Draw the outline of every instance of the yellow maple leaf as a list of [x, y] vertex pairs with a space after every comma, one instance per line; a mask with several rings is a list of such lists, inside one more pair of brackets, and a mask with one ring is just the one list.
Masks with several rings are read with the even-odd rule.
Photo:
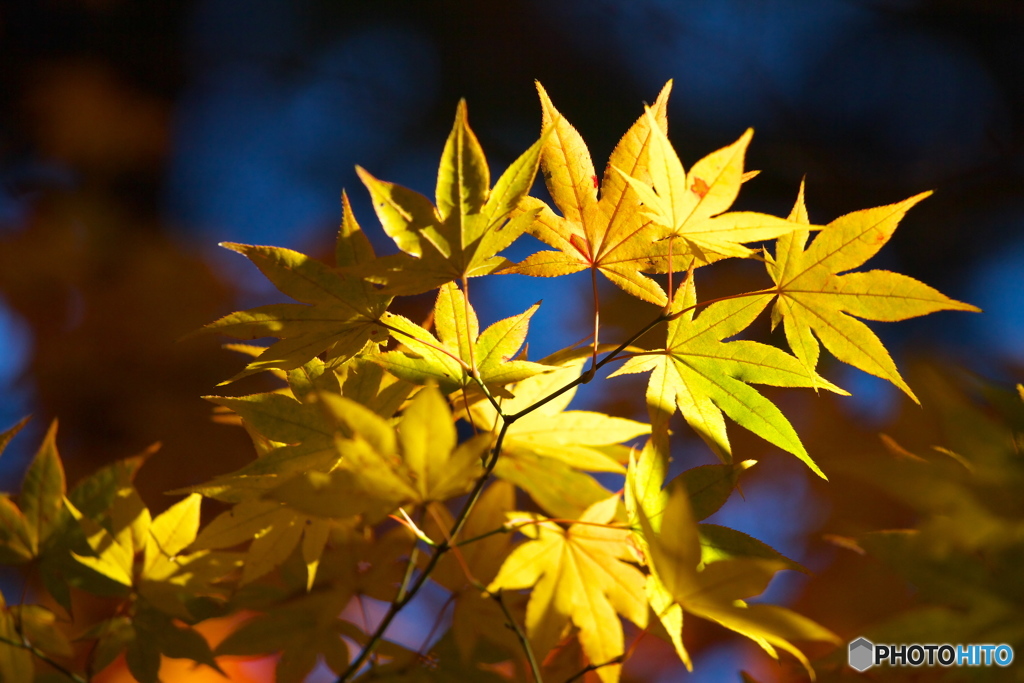
[[664, 492], [656, 484], [657, 464], [641, 464], [644, 459], [658, 459], [656, 448], [645, 452], [639, 461], [633, 460], [627, 478], [631, 520], [635, 523], [639, 544], [651, 572], [646, 587], [650, 605], [667, 628], [684, 663], [691, 669], [691, 662], [680, 637], [684, 611], [718, 623], [753, 640], [774, 658], [778, 657], [776, 648], [785, 650], [797, 658], [813, 678], [813, 672], [806, 657], [791, 641], [808, 640], [838, 643], [839, 639], [827, 629], [788, 609], [768, 604], [748, 604], [744, 601], [763, 592], [776, 572], [794, 565], [770, 548], [768, 553], [758, 549], [715, 560], [702, 547], [702, 539], [692, 511], [685, 480], [677, 478]]
[[275, 337], [280, 340], [267, 348], [240, 373], [228, 382], [262, 370], [274, 368], [288, 370], [301, 366], [318, 354], [327, 351], [329, 357], [344, 361], [352, 357], [370, 343], [381, 343], [387, 340], [387, 330], [378, 322], [392, 298], [379, 294], [375, 287], [347, 270], [374, 261], [373, 249], [354, 218], [347, 196], [343, 192], [343, 219], [336, 243], [336, 269], [293, 250], [275, 247], [224, 243], [220, 245], [247, 256], [280, 291], [302, 303], [272, 304], [230, 314], [205, 326], [200, 332], [217, 332], [241, 339]]
[[530, 319], [539, 307], [539, 302], [521, 314], [498, 321], [481, 332], [476, 313], [463, 292], [453, 283], [447, 283], [439, 289], [434, 311], [434, 321], [438, 336], [400, 315], [388, 312], [382, 319], [392, 333], [411, 353], [399, 350], [366, 356], [397, 377], [417, 384], [436, 383], [446, 394], [459, 389], [472, 392], [477, 388], [476, 379], [497, 395], [510, 396], [503, 386], [549, 370], [548, 366], [528, 361], [514, 359], [526, 338]]
[[[779, 237], [774, 258], [766, 254], [767, 268], [776, 284], [777, 300], [772, 312], [773, 327], [782, 321], [788, 342], [797, 357], [813, 372], [819, 356], [818, 338], [837, 359], [893, 383], [917, 402], [917, 398], [902, 378], [883, 344], [869, 327], [855, 318], [879, 321], [898, 321], [942, 310], [981, 311], [976, 306], [951, 299], [929, 286], [905, 275], [883, 270], [840, 274], [863, 264], [886, 244], [907, 211], [931, 193], [925, 192], [895, 204], [857, 211], [840, 217], [824, 227], [807, 249], [808, 229], [801, 229]], [[808, 222], [804, 199], [804, 189], [802, 185], [790, 219], [805, 226]]]
[[654, 124], [657, 114], [649, 108], [646, 116], [651, 120], [652, 139], [649, 148], [649, 172], [651, 183], [634, 175], [627, 169], [618, 169], [643, 202], [641, 212], [652, 221], [656, 239], [676, 243], [671, 267], [673, 271], [706, 264], [728, 257], [748, 257], [756, 252], [742, 244], [775, 238], [798, 228], [792, 221], [756, 212], [728, 212], [747, 176], [743, 170], [744, 155], [753, 133], [749, 128], [736, 142], [700, 159], [687, 174], [664, 130]]
[[513, 210], [532, 185], [536, 173], [541, 143], [540, 139], [514, 161], [491, 188], [487, 162], [477, 138], [468, 125], [466, 104], [463, 100], [458, 106], [455, 122], [442, 154], [436, 189], [436, 208], [427, 197], [402, 186], [377, 179], [364, 169], [357, 167], [357, 173], [371, 194], [376, 212], [385, 232], [394, 240], [401, 252], [361, 264], [351, 271], [383, 286], [387, 294], [412, 295], [429, 291], [449, 282], [492, 273], [510, 265], [509, 261], [497, 255], [519, 237], [532, 218], [528, 213], [508, 220]]
[[524, 212], [538, 212], [528, 232], [559, 251], [540, 251], [503, 272], [545, 277], [564, 275], [589, 269], [601, 273], [625, 291], [648, 302], [664, 305], [667, 299], [660, 285], [640, 273], [656, 271], [656, 259], [664, 253], [664, 246], [655, 244], [657, 237], [648, 220], [640, 213], [640, 199], [614, 167], [625, 169], [634, 177], [646, 179], [649, 147], [653, 128], [666, 128], [666, 107], [671, 85], [670, 80], [659, 95], [648, 116], [641, 116], [616, 145], [600, 185], [588, 150], [580, 134], [555, 108], [543, 87], [537, 83], [543, 110], [543, 130], [546, 134], [541, 155], [541, 164], [550, 195], [561, 216], [537, 198], [527, 197], [519, 205]]
[[[532, 539], [514, 549], [487, 590], [532, 588], [526, 612], [526, 632], [538, 656], [543, 657], [558, 641], [570, 623], [579, 630], [579, 639], [585, 654], [592, 664], [605, 664], [624, 653], [623, 631], [618, 615], [622, 615], [644, 629], [648, 615], [643, 573], [627, 562], [633, 559], [627, 540], [629, 530], [604, 526], [613, 520], [619, 500], [617, 495], [590, 506], [577, 523], [566, 529], [554, 523], [544, 521], [520, 529]], [[603, 683], [615, 683], [619, 678], [621, 664], [600, 667], [597, 672]]]

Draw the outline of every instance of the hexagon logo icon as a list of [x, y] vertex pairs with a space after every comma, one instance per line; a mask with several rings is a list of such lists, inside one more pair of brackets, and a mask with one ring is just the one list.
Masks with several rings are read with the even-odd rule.
[[861, 636], [849, 644], [848, 657], [849, 666], [862, 673], [873, 665], [873, 654], [874, 644]]

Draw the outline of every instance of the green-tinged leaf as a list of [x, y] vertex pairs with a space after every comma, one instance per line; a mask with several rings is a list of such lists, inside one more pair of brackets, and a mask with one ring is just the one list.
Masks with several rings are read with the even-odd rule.
[[161, 662], [159, 645], [155, 639], [143, 637], [133, 625], [132, 632], [132, 637], [128, 642], [126, 647], [125, 658], [129, 671], [138, 683], [159, 683], [159, 671]]
[[[617, 495], [592, 505], [568, 530], [549, 522], [543, 522], [532, 527], [534, 538], [515, 548], [502, 566], [497, 576], [488, 587], [488, 591], [532, 589], [526, 613], [526, 632], [538, 657], [544, 657], [560, 638], [563, 628], [571, 622], [579, 631], [579, 640], [588, 659], [595, 663], [609, 662], [624, 653], [623, 633], [618, 615], [623, 615], [642, 628], [646, 626], [647, 612], [643, 575], [633, 566], [623, 561], [632, 558], [628, 540], [629, 530], [607, 526], [614, 518], [619, 501]], [[610, 683], [618, 680], [620, 665], [611, 665], [597, 670], [601, 680]]]
[[808, 570], [798, 563], [786, 557], [766, 544], [738, 530], [714, 524], [701, 523], [697, 526], [701, 545], [701, 560], [705, 565], [729, 558], [759, 558], [779, 562], [786, 568], [810, 574]]
[[291, 397], [278, 393], [264, 393], [238, 397], [227, 397], [209, 396], [205, 398], [216, 404], [227, 407], [237, 413], [258, 432], [273, 441], [289, 444], [304, 442], [314, 438], [329, 440], [333, 438], [334, 430], [317, 407], [304, 404]]
[[844, 392], [820, 377], [808, 375], [806, 366], [797, 359], [774, 347], [747, 340], [723, 341], [749, 326], [767, 305], [772, 296], [771, 292], [759, 292], [711, 304], [695, 319], [692, 308], [697, 299], [692, 276], [674, 300], [671, 309], [677, 316], [668, 323], [665, 349], [632, 358], [612, 375], [652, 371], [647, 391], [647, 403], [654, 421], [657, 415], [671, 415], [677, 406], [689, 424], [724, 463], [732, 462], [732, 453], [725, 426], [724, 415], [773, 444], [795, 455], [820, 476], [825, 476], [809, 456], [792, 426], [776, 406], [751, 387], [750, 383], [798, 387], [821, 386], [840, 393]]
[[137, 586], [138, 594], [153, 606], [165, 614], [190, 622], [219, 613], [217, 605], [222, 604], [229, 595], [230, 585], [224, 580], [233, 576], [243, 565], [245, 558], [241, 553], [214, 552], [202, 550], [191, 554], [180, 554], [170, 557], [160, 554], [144, 568]]
[[341, 466], [330, 473], [311, 472], [290, 479], [269, 493], [269, 497], [282, 502], [302, 513], [318, 517], [338, 519], [361, 515], [371, 522], [378, 521], [405, 503], [418, 498], [417, 492], [391, 460], [380, 455], [361, 439], [339, 441], [338, 446], [344, 455]]
[[22, 637], [19, 633], [14, 616], [4, 608], [2, 596], [0, 594], [0, 640], [0, 681], [11, 682], [29, 681], [33, 680], [34, 667], [32, 654], [27, 650], [8, 643], [23, 643]]
[[[501, 457], [495, 470], [496, 475], [514, 483], [529, 493], [545, 510], [559, 517], [575, 518], [596, 501], [606, 498], [609, 492], [580, 470], [624, 473], [622, 464], [608, 455], [606, 447], [633, 439], [650, 431], [650, 426], [635, 421], [587, 411], [565, 411], [575, 392], [574, 388], [518, 419], [507, 429]], [[585, 362], [584, 357], [567, 361], [562, 366], [550, 366], [550, 372], [526, 379], [508, 387], [515, 397], [502, 401], [502, 410], [508, 414], [519, 412], [578, 378]], [[479, 402], [470, 408], [471, 421], [480, 429], [490, 431], [500, 425], [496, 411], [488, 402]]]
[[249, 547], [245, 560], [240, 585], [245, 585], [265, 575], [283, 563], [297, 546], [301, 538], [306, 517], [298, 514], [283, 505], [274, 515], [270, 526], [256, 535]]
[[107, 513], [111, 528], [115, 535], [126, 529], [130, 532], [129, 538], [133, 554], [142, 551], [147, 542], [148, 532], [151, 521], [151, 515], [135, 488], [130, 485], [117, 490], [113, 503]]
[[10, 442], [21, 430], [28, 422], [31, 418], [31, 416], [26, 416], [17, 423], [8, 429], [0, 433], [0, 455], [2, 455], [7, 446]]
[[33, 554], [37, 554], [54, 529], [61, 510], [66, 489], [64, 471], [56, 445], [57, 422], [53, 421], [40, 447], [30, 465], [25, 475], [19, 500]]
[[695, 520], [700, 521], [715, 513], [727, 500], [736, 486], [739, 474], [755, 464], [752, 459], [733, 465], [724, 464], [700, 466], [686, 471], [679, 476], [688, 493]]
[[60, 658], [71, 657], [73, 653], [71, 642], [57, 624], [58, 620], [56, 615], [52, 611], [40, 605], [11, 606], [10, 611], [20, 629], [24, 639], [34, 647], [48, 655]]
[[303, 365], [322, 352], [341, 361], [349, 359], [369, 344], [378, 344], [387, 340], [387, 331], [378, 321], [391, 300], [351, 270], [374, 262], [373, 250], [354, 217], [347, 196], [342, 194], [343, 216], [336, 247], [337, 269], [295, 251], [280, 248], [226, 243], [221, 245], [248, 257], [279, 290], [304, 304], [274, 304], [231, 314], [204, 327], [203, 332], [219, 332], [240, 339], [275, 337], [281, 340], [266, 349], [233, 380], [266, 369], [292, 370]]
[[535, 305], [523, 313], [497, 322], [478, 334], [477, 314], [455, 284], [447, 284], [440, 288], [434, 311], [438, 337], [418, 325], [400, 316], [389, 314], [384, 318], [396, 339], [415, 355], [398, 350], [368, 357], [399, 378], [419, 384], [435, 383], [447, 394], [459, 389], [480, 395], [477, 380], [485, 384], [493, 394], [508, 397], [512, 395], [503, 387], [550, 370], [548, 365], [513, 359], [525, 341], [529, 320], [540, 304]]
[[342, 194], [342, 204], [343, 216], [336, 241], [335, 256], [335, 263], [338, 268], [357, 266], [371, 261], [376, 257], [370, 242], [361, 229], [352, 211], [350, 202], [346, 193], [343, 189]]
[[418, 393], [404, 413], [397, 429], [404, 461], [409, 468], [421, 500], [444, 500], [467, 491], [482, 472], [481, 457], [490, 445], [490, 436], [485, 434], [466, 442], [457, 448], [457, 436], [450, 409], [439, 391], [434, 387], [428, 386]]
[[192, 494], [163, 512], [150, 524], [145, 548], [144, 571], [151, 566], [160, 555], [171, 559], [195, 541], [199, 529], [201, 496], [197, 494]]
[[301, 548], [303, 560], [306, 567], [307, 575], [306, 591], [312, 590], [316, 577], [321, 557], [329, 537], [332, 524], [330, 520], [315, 518], [306, 519]]
[[[648, 565], [662, 585], [649, 587], [652, 607], [668, 611], [666, 594], [685, 611], [718, 623], [752, 639], [772, 656], [777, 658], [776, 647], [791, 652], [813, 675], [806, 657], [789, 641], [794, 640], [818, 640], [838, 643], [838, 638], [826, 629], [799, 615], [779, 607], [761, 604], [748, 606], [743, 600], [762, 593], [775, 572], [792, 564], [763, 544], [745, 545], [750, 555], [702, 563], [702, 542], [690, 508], [689, 499], [683, 480], [678, 480], [671, 488], [659, 533], [654, 530], [643, 508], [636, 508], [640, 529], [649, 550]], [[701, 530], [710, 529], [711, 525], [701, 525]], [[730, 544], [739, 539], [733, 536]]]
[[504, 449], [494, 470], [495, 476], [512, 483], [527, 492], [534, 501], [550, 514], [563, 519], [576, 519], [591, 505], [608, 497], [611, 493], [591, 476], [573, 468], [561, 461], [535, 454], [527, 450], [521, 451]]
[[138, 605], [132, 622], [134, 637], [128, 644], [126, 655], [127, 662], [132, 675], [142, 683], [146, 680], [154, 681], [158, 680], [161, 656], [189, 659], [212, 668], [222, 675], [225, 675], [214, 659], [213, 654], [205, 638], [195, 630], [187, 626], [182, 627], [175, 625], [170, 617], [154, 609], [143, 602]]
[[341, 635], [351, 636], [353, 631], [337, 618], [353, 595], [349, 587], [340, 587], [327, 592], [305, 595], [277, 606], [268, 613], [249, 619], [216, 647], [216, 656], [239, 655], [245, 656], [283, 653], [277, 664], [275, 680], [281, 683], [301, 683], [315, 666], [318, 656], [323, 656], [334, 671], [338, 674], [347, 663], [347, 647]]
[[18, 508], [10, 499], [8, 494], [0, 494], [0, 564], [18, 564], [29, 561], [33, 556], [31, 538], [27, 521]]
[[510, 265], [508, 261], [495, 255], [523, 232], [526, 221], [507, 221], [512, 211], [531, 186], [537, 170], [542, 140], [535, 143], [504, 172], [492, 191], [486, 159], [467, 121], [465, 102], [458, 106], [455, 123], [442, 156], [437, 183], [437, 208], [425, 197], [411, 190], [380, 180], [358, 166], [357, 172], [370, 193], [381, 225], [403, 252], [364, 264], [351, 272], [383, 285], [387, 294], [411, 295], [426, 292], [450, 282], [490, 273]]
[[652, 610], [666, 630], [677, 654], [688, 671], [693, 671], [692, 660], [684, 644], [682, 633], [684, 618], [684, 612], [682, 606], [676, 602], [672, 595], [664, 585], [656, 573], [652, 573], [647, 576], [645, 587], [646, 595]]
[[631, 454], [625, 482], [624, 501], [631, 527], [638, 531], [641, 523], [640, 515], [642, 511], [644, 521], [654, 532], [661, 531], [662, 517], [668, 501], [668, 494], [663, 488], [670, 462], [668, 419], [659, 419], [654, 422], [651, 437], [638, 454]]
[[[916, 397], [900, 375], [894, 363], [878, 337], [857, 318], [881, 321], [897, 321], [942, 310], [979, 311], [975, 306], [950, 299], [936, 290], [907, 276], [882, 270], [840, 274], [865, 263], [887, 242], [908, 210], [931, 193], [926, 192], [892, 205], [858, 211], [842, 216], [826, 226], [805, 250], [808, 233], [800, 231], [778, 239], [775, 259], [767, 261], [768, 270], [777, 285], [778, 298], [773, 313], [773, 323], [784, 322], [786, 337], [795, 354], [811, 371], [816, 366], [819, 350], [815, 335], [837, 359], [893, 383], [917, 402]], [[806, 222], [802, 188], [792, 215]]]
[[363, 358], [357, 358], [343, 366], [343, 383], [340, 393], [345, 397], [372, 410], [382, 417], [391, 419], [412, 392], [415, 386], [388, 373], [378, 364]]
[[135, 637], [135, 631], [133, 627], [131, 618], [127, 616], [117, 616], [97, 623], [80, 636], [76, 640], [96, 640], [92, 653], [92, 664], [95, 671], [102, 671], [120, 655]]
[[72, 556], [81, 564], [125, 587], [130, 587], [133, 582], [134, 547], [131, 526], [127, 526], [113, 535], [101, 525], [85, 516], [73, 505], [69, 499], [65, 498], [64, 503], [68, 510], [84, 531], [87, 541], [95, 556], [82, 555], [72, 552]]
[[463, 99], [458, 105], [455, 122], [444, 149], [438, 173], [436, 194], [437, 210], [442, 220], [453, 214], [462, 217], [480, 212], [486, 199], [490, 185], [489, 171], [483, 151], [475, 135], [468, 126], [466, 105]]
[[389, 455], [397, 453], [397, 442], [394, 430], [389, 423], [377, 414], [359, 403], [343, 396], [329, 393], [320, 393], [317, 398], [330, 423], [339, 426], [343, 435], [350, 439], [357, 434], [361, 437], [380, 454]]
[[233, 547], [251, 541], [245, 555], [242, 584], [249, 583], [269, 572], [286, 560], [298, 543], [307, 518], [276, 501], [253, 500], [240, 503], [230, 510], [220, 515], [204, 527], [188, 550], [195, 551]]
[[264, 532], [272, 525], [281, 505], [272, 501], [253, 500], [240, 503], [227, 512], [222, 513], [204, 526], [191, 546], [189, 550], [216, 549], [232, 547], [252, 539]]
[[[541, 162], [549, 192], [561, 217], [537, 198], [523, 198], [518, 210], [537, 215], [527, 231], [559, 251], [539, 252], [502, 272], [551, 277], [591, 269], [601, 272], [623, 290], [646, 301], [659, 305], [666, 304], [666, 296], [660, 285], [641, 273], [664, 270], [659, 261], [660, 248], [653, 243], [659, 237], [641, 211], [641, 197], [618, 175], [607, 171], [600, 185], [588, 151], [580, 135], [555, 108], [542, 86], [537, 83], [543, 113], [542, 130], [544, 135]], [[611, 154], [610, 164], [625, 169], [634, 177], [647, 179], [652, 128], [651, 119], [643, 115], [621, 139]], [[653, 107], [656, 128], [666, 129], [667, 100], [671, 87], [671, 81], [662, 89]], [[679, 269], [687, 268], [680, 258]]]
[[320, 359], [315, 357], [303, 365], [287, 372], [287, 380], [293, 396], [301, 402], [306, 402], [309, 395], [314, 392], [323, 391], [341, 393], [341, 386], [339, 380], [332, 367]]

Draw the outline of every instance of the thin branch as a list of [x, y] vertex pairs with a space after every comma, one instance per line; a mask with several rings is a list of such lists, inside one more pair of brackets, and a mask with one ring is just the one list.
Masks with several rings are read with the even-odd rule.
[[580, 679], [588, 673], [610, 665], [621, 664], [625, 661], [625, 655], [621, 655], [605, 662], [598, 664], [591, 664], [581, 670], [566, 680], [564, 683], [572, 683]]
[[[458, 515], [449, 534], [449, 539], [437, 545], [423, 569], [411, 583], [399, 591], [401, 597], [392, 603], [384, 617], [359, 654], [338, 678], [336, 683], [344, 683], [352, 678], [364, 664], [396, 616], [415, 596], [424, 585], [442, 557], [455, 546], [457, 537], [468, 520], [469, 515], [477, 503], [498, 461], [508, 429], [514, 422], [575, 387], [590, 382], [600, 368], [616, 359], [620, 353], [660, 323], [676, 319], [688, 311], [720, 301], [770, 293], [776, 290], [762, 290], [755, 292], [732, 295], [698, 303], [669, 315], [663, 312], [617, 347], [578, 378], [524, 409], [512, 415], [506, 415], [500, 411], [500, 405], [496, 405], [502, 424], [490, 457]], [[570, 680], [575, 680], [589, 671], [618, 662], [613, 660], [604, 664], [592, 666]], [[467, 366], [460, 358], [460, 364]], [[412, 575], [407, 571], [407, 579]]]
[[86, 679], [68, 669], [55, 661], [45, 653], [29, 643], [14, 641], [0, 635], [0, 642], [11, 646], [26, 650], [27, 651], [59, 672], [77, 683], [87, 683]]
[[[392, 602], [386, 614], [359, 654], [338, 678], [336, 683], [344, 683], [352, 678], [362, 667], [396, 616], [415, 596], [426, 582], [440, 560], [453, 546], [447, 540], [437, 545], [424, 567], [404, 592], [401, 598]], [[508, 428], [517, 418], [503, 416], [504, 420], [491, 456], [483, 474], [479, 477], [457, 517], [449, 536], [454, 540], [465, 524], [471, 511], [475, 506], [497, 462]]]
[[514, 632], [525, 654], [535, 681], [535, 683], [543, 683], [539, 665], [534, 654], [531, 646], [524, 632], [514, 618], [503, 598], [503, 593], [500, 589], [495, 593], [490, 595], [498, 604], [506, 618], [507, 624]]

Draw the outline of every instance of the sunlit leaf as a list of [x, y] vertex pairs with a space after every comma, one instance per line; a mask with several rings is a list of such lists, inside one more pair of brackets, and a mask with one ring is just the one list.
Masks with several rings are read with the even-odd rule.
[[[642, 628], [646, 625], [647, 613], [643, 574], [622, 560], [631, 560], [627, 530], [607, 526], [614, 518], [619, 497], [615, 496], [590, 507], [577, 523], [566, 529], [547, 521], [531, 527], [531, 540], [515, 548], [487, 590], [532, 588], [526, 614], [526, 631], [538, 655], [542, 657], [552, 648], [570, 622], [579, 630], [579, 639], [585, 654], [592, 663], [603, 663], [622, 655], [624, 650], [623, 632], [618, 615], [623, 615]], [[613, 683], [619, 679], [620, 665], [611, 665], [597, 670], [602, 681]]]
[[382, 226], [402, 252], [366, 263], [352, 271], [384, 286], [385, 293], [408, 295], [426, 292], [450, 282], [492, 273], [511, 264], [497, 254], [511, 244], [527, 227], [532, 215], [522, 216], [508, 220], [512, 211], [532, 185], [537, 169], [542, 140], [537, 142], [514, 161], [491, 188], [487, 163], [480, 146], [468, 123], [465, 102], [460, 102], [455, 122], [442, 156], [437, 182], [436, 207], [426, 197], [404, 187], [377, 179], [364, 169], [357, 167], [357, 172], [369, 191]]
[[[979, 311], [975, 306], [950, 299], [936, 290], [905, 275], [879, 270], [840, 274], [865, 263], [885, 245], [908, 210], [931, 193], [926, 192], [892, 205], [857, 211], [838, 218], [823, 229], [807, 248], [809, 231], [800, 230], [779, 238], [774, 259], [767, 258], [768, 270], [777, 286], [778, 299], [772, 313], [773, 326], [783, 321], [787, 339], [795, 354], [812, 373], [819, 356], [818, 338], [838, 360], [891, 382], [917, 402], [916, 397], [900, 375], [893, 361], [877, 336], [857, 318], [879, 321], [898, 321], [942, 310]], [[802, 187], [791, 217], [802, 224], [807, 222]]]
[[774, 347], [747, 340], [723, 341], [747, 328], [767, 305], [773, 295], [763, 292], [712, 303], [695, 318], [692, 311], [697, 298], [692, 276], [674, 299], [671, 310], [679, 315], [667, 324], [668, 339], [664, 348], [631, 358], [612, 375], [652, 371], [647, 391], [647, 402], [654, 421], [657, 415], [669, 416], [678, 408], [688, 423], [724, 463], [731, 462], [732, 453], [725, 425], [725, 415], [771, 443], [797, 456], [820, 476], [824, 476], [807, 452], [790, 423], [775, 405], [751, 387], [751, 383], [796, 387], [819, 386], [841, 393], [846, 393], [821, 378], [810, 374], [799, 360]]
[[[641, 198], [612, 167], [626, 169], [633, 177], [646, 179], [649, 165], [648, 153], [652, 138], [652, 119], [644, 115], [629, 129], [613, 150], [603, 180], [599, 183], [588, 149], [579, 134], [554, 107], [543, 87], [538, 83], [543, 115], [542, 128], [545, 134], [541, 162], [548, 190], [561, 217], [540, 200], [526, 197], [520, 205], [524, 216], [536, 215], [528, 229], [532, 235], [558, 250], [537, 252], [504, 272], [544, 277], [553, 277], [591, 269], [600, 272], [625, 291], [648, 302], [664, 305], [667, 297], [659, 284], [641, 273], [659, 271], [657, 259], [666, 253], [661, 245], [654, 245], [658, 236], [649, 219], [640, 214]], [[662, 90], [652, 108], [656, 128], [665, 129], [667, 102], [671, 86], [670, 81]]]

